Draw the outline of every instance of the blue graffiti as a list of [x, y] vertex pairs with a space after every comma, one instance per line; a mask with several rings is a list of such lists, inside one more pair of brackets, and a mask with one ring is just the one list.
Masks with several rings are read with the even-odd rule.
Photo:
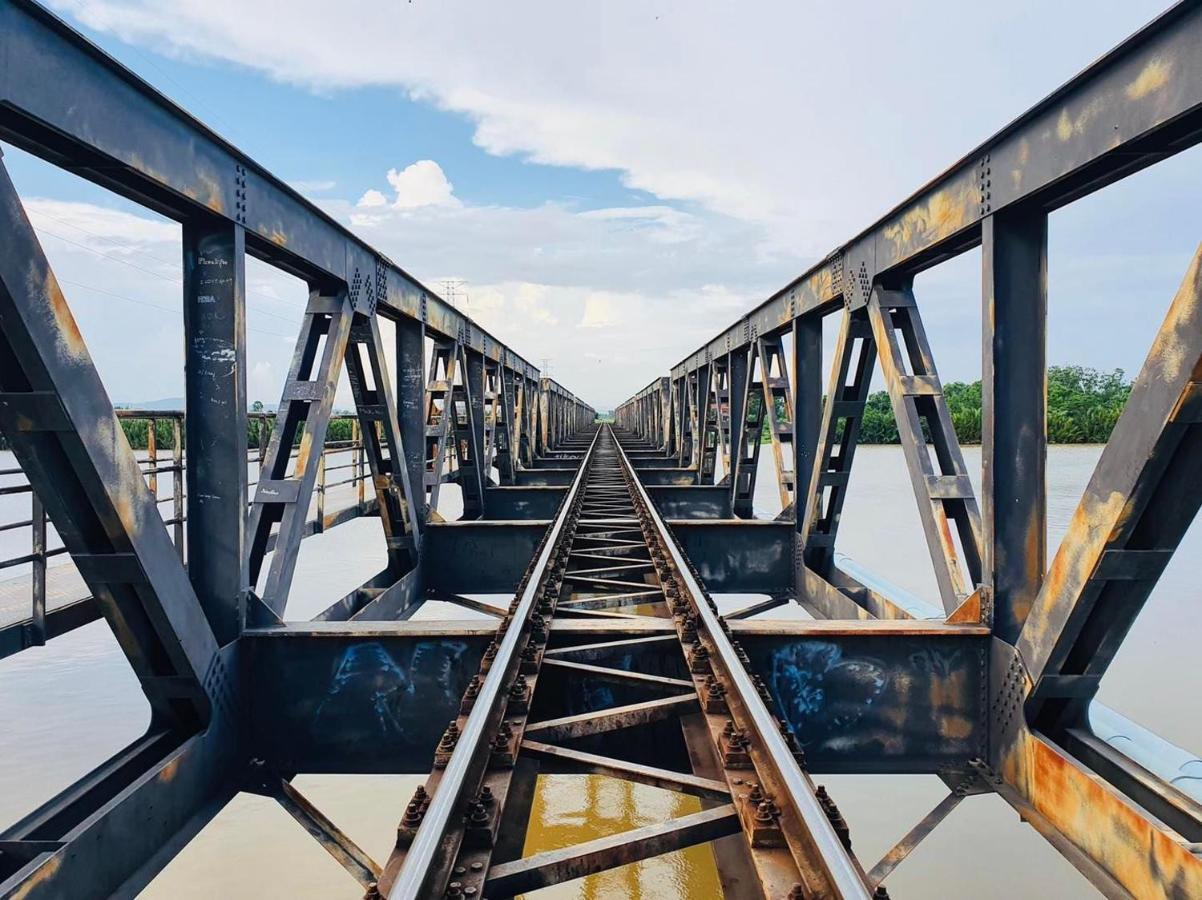
[[961, 650], [943, 651], [928, 648], [923, 648], [910, 655], [909, 662], [918, 672], [944, 677], [949, 677], [964, 667], [965, 663]]
[[787, 720], [796, 730], [803, 746], [821, 743], [858, 722], [889, 685], [884, 662], [869, 658], [845, 658], [842, 648], [834, 643], [822, 641], [806, 641], [779, 648], [771, 657], [769, 687]]
[[[314, 712], [313, 727], [316, 735], [333, 733], [348, 726], [358, 735], [395, 740], [410, 737], [415, 717], [431, 716], [432, 721], [444, 722], [458, 705], [462, 687], [456, 677], [459, 661], [468, 648], [462, 641], [420, 642], [414, 646], [407, 667], [400, 665], [381, 642], [355, 644], [347, 648], [337, 662], [326, 693]], [[420, 698], [424, 705], [422, 710], [413, 709], [414, 698]], [[409, 729], [402, 725], [408, 719]]]

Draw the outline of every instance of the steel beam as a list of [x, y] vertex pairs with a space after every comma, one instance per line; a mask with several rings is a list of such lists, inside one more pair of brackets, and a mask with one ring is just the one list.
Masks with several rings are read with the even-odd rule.
[[186, 406], [185, 426], [187, 447], [192, 448], [187, 469], [187, 572], [219, 644], [235, 639], [241, 628], [241, 563], [245, 550], [247, 479], [247, 414], [245, 304], [245, 243], [243, 227], [220, 220], [202, 219], [184, 223], [183, 248]]
[[987, 216], [982, 224], [983, 308], [982, 425], [983, 577], [992, 594], [995, 634], [1010, 643], [1016, 642], [1047, 569], [1047, 507], [1045, 485], [1047, 433], [1046, 333], [1047, 327], [1047, 214], [1039, 210], [1023, 212], [1022, 208]]

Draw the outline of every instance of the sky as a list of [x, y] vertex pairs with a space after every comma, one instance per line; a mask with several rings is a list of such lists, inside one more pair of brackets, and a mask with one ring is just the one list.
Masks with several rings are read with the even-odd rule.
[[[435, 290], [455, 281], [456, 303], [486, 328], [599, 410], [620, 403], [1160, 12], [1165, 0], [1008, 0], [1006, 4], [838, 2], [535, 2], [244, 0], [50, 0], [53, 9], [99, 45]], [[183, 395], [179, 226], [8, 147], [4, 157], [114, 401], [129, 403]], [[1052, 363], [1137, 370], [1202, 234], [1198, 152], [1193, 150], [1052, 215], [1049, 356]], [[980, 377], [980, 262], [975, 251], [920, 276], [915, 288], [944, 381]], [[248, 266], [248, 378], [250, 399], [273, 403], [279, 396], [304, 304], [305, 286], [261, 263]]]

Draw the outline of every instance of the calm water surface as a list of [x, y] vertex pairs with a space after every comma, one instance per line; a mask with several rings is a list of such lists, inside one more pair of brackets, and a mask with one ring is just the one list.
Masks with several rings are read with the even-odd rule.
[[[141, 734], [148, 722], [147, 704], [106, 626], [102, 621], [0, 663], [0, 825], [13, 821]], [[143, 894], [152, 898], [362, 896], [354, 881], [272, 800], [240, 794]], [[1000, 799], [988, 795], [967, 799], [889, 879], [891, 897], [1004, 898], [1019, 896], [1094, 897], [1094, 890]], [[1189, 673], [1202, 629], [1202, 592], [1192, 571], [1202, 547], [1197, 527], [1192, 528], [1102, 684], [1101, 700], [1194, 752], [1202, 749], [1202, 721]], [[839, 538], [839, 549], [900, 586], [928, 600], [936, 597], [934, 579], [900, 449], [893, 447], [860, 448]], [[541, 777], [526, 846], [527, 853], [555, 848], [697, 811], [695, 799], [595, 775]], [[944, 795], [942, 783], [932, 776], [830, 776], [823, 779], [851, 825], [855, 850], [869, 867]], [[424, 775], [407, 776], [300, 776], [295, 784], [379, 861], [387, 857], [403, 804]], [[304, 542], [288, 618], [304, 620], [379, 570], [379, 523], [361, 519]], [[702, 846], [532, 894], [536, 898], [643, 898], [708, 897], [720, 894], [711, 852]], [[1058, 542], [1101, 450], [1096, 447], [1056, 447], [1049, 451], [1049, 546]], [[763, 455], [756, 503], [767, 513], [778, 511], [770, 454]], [[468, 618], [471, 612], [430, 603], [421, 618]], [[25, 498], [0, 498], [0, 519], [29, 508]], [[26, 551], [19, 536], [7, 535], [0, 547], [4, 556]], [[805, 617], [798, 608], [786, 608], [765, 617]], [[966, 449], [970, 469], [979, 470], [979, 449]], [[452, 516], [457, 502], [452, 489], [443, 505]], [[722, 604], [743, 605], [744, 598], [719, 598]], [[162, 478], [159, 491], [169, 497], [169, 479]], [[11, 465], [11, 454], [1, 454], [0, 468]]]

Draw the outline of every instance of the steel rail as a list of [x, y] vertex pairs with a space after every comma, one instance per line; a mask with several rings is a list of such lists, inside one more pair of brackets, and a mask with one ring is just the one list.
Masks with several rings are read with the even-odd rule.
[[501, 642], [457, 743], [388, 895], [389, 900], [420, 900], [429, 896], [428, 880], [440, 845], [462, 796], [468, 775], [477, 754], [488, 750], [485, 734], [504, 685], [508, 682], [511, 663], [540, 589], [540, 584], [585, 477], [601, 431], [597, 429], [556, 518], [552, 524], [517, 608]]
[[631, 481], [663, 541], [682, 580], [694, 600], [693, 604], [716, 650], [734, 688], [780, 780], [780, 784], [787, 792], [786, 801], [794, 807], [819, 852], [829, 880], [842, 897], [871, 900], [871, 894], [855, 861], [843, 844], [810, 786], [809, 782], [782, 736], [775, 720], [762, 701], [755, 686], [722, 627], [719, 617], [710, 607], [701, 586], [694, 577], [690, 566], [658, 511], [615, 434], [620, 459], [631, 477]]

